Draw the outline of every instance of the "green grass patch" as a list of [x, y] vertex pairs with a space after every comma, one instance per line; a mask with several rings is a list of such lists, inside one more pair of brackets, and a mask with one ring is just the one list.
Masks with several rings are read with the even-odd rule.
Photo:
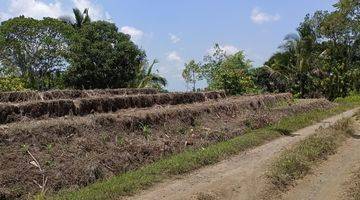
[[321, 130], [317, 133], [303, 140], [296, 145], [290, 149], [282, 153], [282, 154], [274, 163], [270, 170], [269, 177], [272, 183], [276, 189], [281, 190], [285, 190], [297, 180], [304, 177], [310, 172], [311, 168], [322, 160], [326, 159], [330, 155], [335, 154], [337, 149], [351, 132], [350, 121], [349, 119], [340, 122], [333, 126], [326, 129]]
[[74, 191], [68, 191], [64, 190], [55, 196], [49, 197], [46, 199], [66, 200], [64, 199], [89, 200], [97, 200], [114, 199], [120, 196], [132, 194], [139, 190], [146, 188], [173, 175], [186, 173], [204, 166], [216, 163], [230, 156], [257, 146], [264, 144], [266, 142], [290, 133], [319, 121], [329, 116], [342, 112], [360, 104], [360, 97], [358, 102], [351, 100], [350, 104], [346, 99], [342, 99], [338, 106], [332, 109], [324, 110], [317, 110], [282, 119], [277, 123], [262, 129], [252, 130], [243, 135], [230, 140], [211, 145], [206, 148], [197, 150], [189, 150], [158, 161], [139, 169], [118, 175], [107, 180], [98, 182], [81, 189]]

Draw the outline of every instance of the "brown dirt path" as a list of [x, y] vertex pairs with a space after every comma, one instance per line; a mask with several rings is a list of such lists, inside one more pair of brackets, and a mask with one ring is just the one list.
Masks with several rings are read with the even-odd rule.
[[329, 159], [316, 169], [313, 171], [312, 175], [306, 177], [298, 182], [296, 186], [285, 194], [282, 199], [289, 200], [324, 200], [322, 199], [330, 200], [347, 199], [346, 190], [346, 184], [351, 177], [352, 171], [360, 166], [360, 121], [356, 120], [354, 124], [355, 133], [354, 137], [349, 139], [339, 148], [337, 153], [329, 157]]
[[359, 109], [354, 109], [322, 121], [318, 123], [295, 132], [292, 137], [283, 137], [270, 142], [266, 144], [248, 151], [212, 166], [206, 167], [186, 175], [181, 178], [166, 181], [156, 185], [148, 190], [142, 192], [136, 196], [124, 198], [130, 200], [172, 200], [201, 199], [207, 200], [218, 199], [232, 199], [236, 200], [249, 199], [256, 199], [257, 195], [261, 193], [266, 188], [266, 181], [264, 177], [267, 167], [272, 159], [280, 153], [283, 149], [296, 143], [308, 136], [315, 133], [316, 130], [321, 127], [325, 128], [344, 118], [352, 117]]

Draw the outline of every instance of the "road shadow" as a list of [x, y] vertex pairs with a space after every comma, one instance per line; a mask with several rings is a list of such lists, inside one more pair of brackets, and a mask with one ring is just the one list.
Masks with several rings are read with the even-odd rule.
[[295, 134], [290, 131], [291, 130], [278, 128], [274, 128], [271, 130], [278, 132], [282, 135], [292, 137], [298, 136], [300, 134]]

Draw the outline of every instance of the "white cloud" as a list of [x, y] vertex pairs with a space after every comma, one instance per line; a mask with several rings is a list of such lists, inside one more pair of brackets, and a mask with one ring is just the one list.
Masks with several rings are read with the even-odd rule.
[[171, 33], [169, 34], [171, 42], [175, 44], [179, 42], [180, 42], [181, 39], [177, 36]]
[[55, 0], [48, 2], [44, 0], [7, 0], [9, 3], [7, 8], [4, 8], [4, 12], [0, 12], [0, 21], [6, 20], [12, 17], [16, 17], [21, 15], [38, 19], [42, 19], [44, 17], [49, 17], [56, 18], [67, 15], [73, 16], [72, 9], [73, 7], [79, 8], [81, 11], [88, 7], [90, 16], [94, 20], [111, 20], [111, 16], [106, 12], [103, 9], [100, 5], [94, 3], [89, 0], [69, 0], [70, 4], [63, 5], [65, 1]]
[[169, 52], [167, 55], [167, 59], [170, 61], [181, 62], [182, 60], [182, 59], [179, 54], [175, 51], [171, 51], [173, 52]]
[[[237, 47], [230, 45], [223, 45], [225, 46], [220, 45], [220, 49], [221, 49], [226, 52], [224, 53], [227, 55], [232, 55], [240, 51], [239, 50]], [[213, 48], [209, 49], [207, 52], [209, 53], [207, 54], [211, 54], [215, 53], [215, 49]]]
[[125, 26], [121, 28], [121, 32], [122, 32], [131, 36], [131, 39], [136, 42], [140, 40], [143, 36], [144, 35], [143, 31], [140, 30], [130, 26]]
[[43, 1], [39, 0], [11, 0], [8, 9], [7, 8], [7, 13], [2, 14], [4, 19], [0, 20], [4, 20], [8, 18], [17, 16], [22, 15], [35, 18], [40, 19], [46, 16], [48, 17], [52, 17], [56, 18], [62, 16], [64, 13], [61, 2], [60, 1], [56, 1], [53, 3], [47, 3]]
[[254, 8], [252, 11], [251, 15], [251, 19], [254, 23], [259, 24], [261, 24], [267, 22], [278, 21], [280, 19], [280, 15], [278, 14], [273, 15], [263, 12], [258, 8]]

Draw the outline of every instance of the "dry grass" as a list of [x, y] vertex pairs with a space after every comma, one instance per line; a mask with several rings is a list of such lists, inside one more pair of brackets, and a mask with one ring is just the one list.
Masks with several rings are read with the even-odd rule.
[[142, 108], [151, 107], [155, 105], [171, 105], [184, 104], [198, 102], [203, 102], [209, 99], [215, 99], [224, 98], [225, 94], [222, 92], [208, 92], [204, 93], [172, 93], [150, 94], [129, 95], [123, 96], [88, 98], [83, 98], [74, 100], [70, 99], [65, 99], [45, 101], [35, 101], [16, 104], [0, 104], [0, 110], [3, 110], [0, 114], [0, 122], [2, 124], [20, 121], [24, 119], [52, 118], [65, 116], [69, 115], [82, 116], [95, 113], [103, 113], [114, 112], [122, 109], [135, 108]]
[[313, 166], [324, 160], [330, 155], [335, 154], [337, 149], [347, 137], [351, 134], [352, 130], [350, 124], [351, 123], [349, 119], [342, 121], [331, 127], [326, 129], [319, 129], [315, 135], [310, 136], [299, 143], [290, 149], [285, 151], [274, 163], [270, 171], [269, 176], [271, 182], [276, 189], [280, 191], [284, 191], [288, 189], [288, 187], [294, 184], [296, 180], [300, 179], [307, 175], [311, 170]]
[[30, 101], [48, 100], [63, 99], [71, 99], [82, 98], [101, 97], [108, 96], [123, 95], [146, 94], [155, 94], [159, 92], [155, 89], [138, 89], [125, 88], [121, 89], [106, 89], [102, 90], [98, 89], [96, 90], [56, 90], [43, 92], [33, 91], [8, 92], [0, 92], [0, 103], [7, 103], [14, 102], [14, 103]]

